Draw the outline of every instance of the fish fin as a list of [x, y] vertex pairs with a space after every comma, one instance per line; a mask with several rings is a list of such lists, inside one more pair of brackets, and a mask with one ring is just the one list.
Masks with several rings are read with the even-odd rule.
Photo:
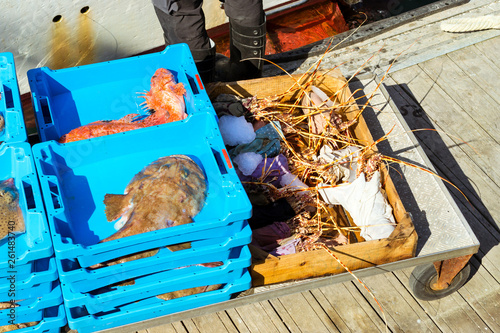
[[128, 206], [126, 200], [127, 195], [111, 194], [106, 194], [104, 200], [106, 217], [109, 222], [113, 221], [120, 217], [126, 210]]
[[172, 90], [176, 95], [181, 96], [186, 94], [186, 90], [183, 84], [184, 83], [178, 83], [170, 88], [172, 89]]

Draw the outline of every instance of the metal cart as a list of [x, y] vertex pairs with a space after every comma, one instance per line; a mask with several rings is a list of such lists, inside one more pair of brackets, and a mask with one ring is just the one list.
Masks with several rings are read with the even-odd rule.
[[[471, 256], [479, 250], [479, 243], [442, 180], [430, 174], [409, 166], [402, 165], [392, 178], [401, 199], [407, 211], [411, 214], [418, 235], [417, 254], [413, 258], [354, 271], [359, 278], [416, 266], [410, 277], [410, 287], [416, 297], [425, 300], [437, 299], [448, 295], [459, 289], [468, 280], [470, 269], [468, 262]], [[430, 161], [419, 144], [384, 87], [382, 84], [369, 104], [374, 108], [365, 110], [363, 114], [375, 140], [394, 128], [391, 135], [382, 147], [378, 147], [381, 153], [434, 170]], [[134, 331], [245, 305], [346, 281], [353, 280], [352, 276], [346, 272], [337, 275], [275, 285], [254, 288], [232, 300], [111, 329], [102, 332], [115, 332]], [[350, 83], [351, 90], [362, 89], [361, 95], [375, 91], [380, 79], [372, 76], [358, 77]]]

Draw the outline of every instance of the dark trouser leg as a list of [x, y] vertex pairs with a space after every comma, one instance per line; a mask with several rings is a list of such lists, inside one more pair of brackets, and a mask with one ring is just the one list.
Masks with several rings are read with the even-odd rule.
[[215, 45], [212, 45], [205, 28], [205, 17], [202, 8], [202, 0], [180, 0], [176, 1], [170, 0], [153, 0], [155, 7], [155, 11], [163, 30], [166, 45], [181, 43], [186, 43], [190, 49], [201, 77], [204, 82], [208, 82], [213, 81], [213, 77], [215, 62]]
[[226, 14], [229, 18], [230, 24], [230, 59], [222, 59], [217, 62], [216, 67], [216, 75], [218, 80], [223, 81], [230, 81], [260, 77], [262, 73], [263, 60], [259, 59], [264, 57], [266, 36], [265, 19], [262, 0], [226, 0], [224, 6]]
[[263, 0], [225, 0], [224, 5], [225, 12], [228, 17], [236, 23], [242, 26], [250, 27], [257, 26], [261, 25], [264, 21]]

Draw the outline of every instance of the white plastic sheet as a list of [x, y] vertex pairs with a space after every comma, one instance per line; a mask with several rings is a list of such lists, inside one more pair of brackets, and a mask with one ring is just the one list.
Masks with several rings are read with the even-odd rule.
[[[392, 212], [392, 208], [388, 203], [381, 191], [380, 184], [380, 172], [376, 171], [369, 182], [366, 182], [365, 177], [363, 173], [351, 183], [331, 188], [320, 188], [319, 192], [324, 200], [328, 203], [334, 205], [340, 204], [348, 211], [356, 225], [361, 228], [361, 236], [366, 240], [371, 240], [387, 238], [391, 234], [395, 227], [395, 221]], [[319, 188], [328, 184], [319, 184]]]
[[350, 146], [344, 149], [338, 150], [334, 150], [328, 146], [324, 144], [320, 149], [318, 157], [323, 163], [328, 163], [337, 162], [331, 166], [331, 172], [335, 173], [339, 181], [347, 182], [351, 183], [355, 180], [356, 176], [357, 163], [357, 159], [359, 155], [359, 148], [357, 147]]

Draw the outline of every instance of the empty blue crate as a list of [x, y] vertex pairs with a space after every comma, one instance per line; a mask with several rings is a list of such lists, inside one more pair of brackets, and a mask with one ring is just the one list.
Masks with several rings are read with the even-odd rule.
[[[230, 282], [224, 282], [221, 289], [206, 292], [165, 301], [156, 297], [151, 297], [116, 308], [112, 311], [102, 312], [95, 314], [89, 314], [85, 306], [69, 307], [66, 306], [69, 328], [77, 330], [81, 333], [93, 332], [110, 328], [132, 324], [136, 322], [155, 318], [222, 302], [227, 301], [239, 293], [249, 289], [251, 286], [251, 277], [249, 271], [245, 269], [241, 273], [242, 276]], [[250, 258], [250, 253], [248, 247], [244, 247], [246, 253], [241, 256]], [[122, 330], [128, 330], [126, 326]]]
[[16, 333], [60, 333], [62, 329], [67, 323], [66, 315], [65, 310], [63, 304], [45, 309], [43, 313], [43, 317], [41, 322], [30, 330], [26, 329], [26, 331], [22, 330], [16, 331]]
[[[0, 268], [0, 279], [1, 279], [8, 276], [12, 274], [13, 269], [15, 269], [16, 274], [22, 275], [26, 275], [31, 273], [35, 267], [36, 264], [38, 260], [34, 260], [28, 262], [24, 264], [16, 265], [8, 265], [4, 267]], [[43, 258], [45, 259], [38, 259], [41, 260], [45, 260], [48, 258]]]
[[21, 274], [16, 269], [11, 271], [11, 274], [4, 278], [4, 281], [8, 281], [10, 283], [0, 284], [0, 302], [8, 302], [13, 299], [26, 299], [39, 297], [49, 293], [52, 289], [52, 282], [58, 279], [58, 275], [55, 257], [37, 260], [33, 266], [31, 271], [25, 274]]
[[[79, 267], [76, 261], [67, 259], [58, 261], [58, 269], [61, 282], [65, 284], [67, 289], [74, 293], [85, 293], [120, 282], [149, 274], [152, 274], [181, 267], [219, 261], [227, 261], [234, 253], [233, 249], [249, 244], [251, 240], [251, 230], [246, 221], [232, 223], [229, 227], [221, 227], [216, 230], [207, 230], [206, 234], [203, 239], [190, 242], [190, 248], [173, 252], [166, 248], [161, 248], [154, 255], [119, 264], [93, 269]], [[175, 240], [171, 244], [179, 244]]]
[[14, 59], [12, 53], [0, 53], [0, 137], [0, 142], [25, 142], [27, 137], [22, 109]]
[[10, 331], [17, 333], [60, 333], [62, 328], [67, 324], [66, 316], [63, 304], [47, 308], [42, 311], [41, 320], [33, 320], [29, 321], [30, 323], [35, 321], [36, 325], [29, 327], [21, 328], [16, 330]]
[[186, 44], [169, 45], [161, 52], [71, 68], [52, 70], [46, 67], [32, 69], [28, 71], [28, 77], [37, 124], [38, 131], [41, 141], [56, 140], [73, 129], [92, 122], [102, 120], [116, 120], [128, 114], [148, 114], [139, 105], [145, 101], [139, 94], [150, 90], [150, 82], [153, 75], [158, 68], [164, 68], [170, 70], [175, 76], [177, 81], [183, 84], [186, 89], [185, 102], [188, 116], [197, 112], [209, 113], [215, 117], [215, 112], [200, 80], [191, 54]]
[[33, 159], [30, 145], [24, 141], [20, 143], [4, 143], [0, 144], [0, 182], [6, 181], [12, 178], [19, 197], [18, 198], [19, 205], [24, 221], [25, 231], [21, 233], [11, 233], [14, 229], [6, 230], [2, 231], [2, 235], [6, 235], [0, 241], [0, 253], [5, 253], [0, 259], [0, 268], [2, 271], [9, 270], [15, 270], [18, 265], [23, 265], [35, 260], [50, 257], [53, 253], [53, 249], [44, 208], [42, 200], [42, 196]]
[[116, 284], [87, 293], [73, 293], [62, 283], [64, 299], [66, 306], [70, 308], [84, 305], [90, 314], [111, 311], [118, 307], [144, 299], [167, 293], [183, 291], [187, 289], [209, 286], [213, 286], [218, 289], [224, 284], [231, 283], [241, 278], [244, 272], [251, 265], [251, 259], [247, 246], [241, 247], [233, 248], [225, 259], [204, 263], [213, 265], [213, 267], [198, 265], [193, 265], [138, 277], [134, 279], [132, 285], [121, 286]]
[[13, 299], [13, 306], [2, 310], [0, 310], [0, 326], [8, 325], [10, 321], [14, 320], [14, 323], [24, 323], [42, 320], [44, 310], [51, 307], [58, 306], [63, 303], [62, 291], [58, 281], [54, 281], [50, 291], [48, 294], [40, 295], [38, 297], [20, 300]]
[[[169, 237], [184, 235], [182, 242], [195, 241], [200, 231], [227, 225], [233, 222], [245, 220], [251, 216], [251, 204], [241, 183], [227, 155], [216, 121], [211, 115], [201, 113], [193, 115], [182, 122], [171, 123], [167, 131], [161, 126], [145, 128], [139, 131], [131, 131], [113, 135], [63, 144], [52, 141], [37, 144], [33, 146], [33, 152], [45, 203], [55, 252], [59, 260], [68, 259], [77, 259], [81, 267], [87, 267], [126, 255], [167, 245]], [[145, 167], [159, 158], [177, 154], [182, 154], [190, 157], [198, 164], [205, 174], [207, 185], [207, 197], [200, 213], [193, 218], [195, 222], [101, 243], [98, 242], [115, 233], [114, 223], [107, 222], [103, 200], [106, 194], [122, 194], [130, 180]]]

